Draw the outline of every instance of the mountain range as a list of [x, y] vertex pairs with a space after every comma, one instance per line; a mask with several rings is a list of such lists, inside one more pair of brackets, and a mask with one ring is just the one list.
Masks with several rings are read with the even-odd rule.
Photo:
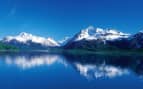
[[1, 39], [0, 42], [1, 43], [8, 45], [14, 46], [20, 49], [39, 49], [56, 48], [73, 49], [82, 49], [91, 50], [95, 50], [100, 49], [98, 50], [105, 49], [142, 49], [143, 47], [143, 32], [141, 31], [137, 33], [132, 35], [121, 32], [114, 29], [109, 29], [95, 28], [91, 26], [87, 28], [82, 30], [76, 34], [72, 37], [70, 38], [66, 37], [64, 40], [60, 41], [56, 41], [53, 39], [49, 37], [49, 38], [42, 37], [30, 34], [30, 33], [23, 32], [16, 36], [7, 36]]
[[111, 49], [142, 49], [143, 47], [143, 32], [141, 31], [133, 35], [124, 33], [113, 29], [109, 29], [95, 28], [91, 26], [87, 28], [82, 30], [78, 33], [73, 36], [67, 43], [64, 47], [64, 48], [69, 49], [85, 49], [90, 50]]
[[21, 49], [29, 48], [32, 49], [43, 49], [51, 47], [56, 47], [60, 46], [56, 41], [51, 38], [46, 38], [38, 36], [33, 35], [29, 33], [23, 32], [18, 35], [16, 36], [7, 36], [2, 39], [1, 42], [4, 44], [15, 46]]

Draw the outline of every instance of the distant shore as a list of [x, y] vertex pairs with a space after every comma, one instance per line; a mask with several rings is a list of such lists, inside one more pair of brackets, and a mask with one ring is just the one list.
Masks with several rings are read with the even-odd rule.
[[22, 52], [29, 53], [37, 53], [35, 52], [39, 53], [37, 52], [42, 53], [48, 53], [63, 54], [67, 54], [80, 55], [84, 55], [88, 54], [86, 55], [90, 54], [95, 55], [93, 54], [107, 55], [105, 54], [110, 55], [143, 55], [143, 50], [99, 50], [93, 51], [89, 50], [77, 49], [54, 49], [50, 50], [0, 50], [0, 53], [18, 53]]

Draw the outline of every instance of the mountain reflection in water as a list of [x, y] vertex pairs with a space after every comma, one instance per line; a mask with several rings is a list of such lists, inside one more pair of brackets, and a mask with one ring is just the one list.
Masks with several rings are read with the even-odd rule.
[[60, 63], [61, 64], [66, 66], [64, 67], [71, 66], [76, 70], [79, 74], [87, 78], [87, 79], [92, 78], [104, 78], [102, 77], [112, 78], [118, 76], [127, 75], [131, 72], [132, 72], [141, 77], [143, 74], [143, 56], [132, 55], [125, 55], [121, 56], [113, 55], [78, 55], [64, 54], [60, 55], [56, 54], [38, 53], [7, 53], [3, 54], [0, 54], [1, 56], [0, 60], [1, 58], [5, 59], [0, 61], [4, 61], [5, 64], [6, 62], [6, 65], [14, 65], [21, 69], [25, 69], [23, 70], [29, 69], [35, 67], [46, 65], [48, 66], [52, 65], [56, 63]]
[[87, 78], [97, 78], [106, 77], [110, 78], [118, 76], [127, 75], [132, 72], [140, 77], [142, 77], [143, 73], [143, 55], [72, 55], [68, 54], [67, 56], [66, 54], [66, 58], [70, 63], [78, 72], [79, 70], [79, 73]]

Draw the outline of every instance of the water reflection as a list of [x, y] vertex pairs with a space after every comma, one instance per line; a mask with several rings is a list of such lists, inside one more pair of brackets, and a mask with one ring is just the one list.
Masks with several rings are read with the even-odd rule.
[[[47, 66], [53, 65], [57, 63], [59, 63], [66, 66], [70, 66], [75, 70], [81, 75], [88, 79], [91, 78], [103, 78], [108, 77], [106, 78], [111, 78], [119, 76], [127, 75], [131, 72], [139, 76], [142, 76], [143, 74], [143, 59], [142, 61], [143, 56], [135, 55], [119, 55], [121, 56], [113, 55], [78, 55], [64, 54], [60, 55], [56, 54], [36, 53], [15, 53], [17, 54], [11, 53], [7, 53], [9, 54], [0, 54], [1, 55], [0, 59], [4, 59], [4, 61], [6, 64], [7, 65], [15, 65], [19, 68], [23, 69], [27, 69], [45, 65], [49, 65]], [[60, 71], [62, 71], [61, 69]]]
[[124, 75], [127, 75], [132, 72], [140, 77], [143, 75], [143, 56], [141, 55], [76, 55], [66, 54], [65, 56], [66, 58], [73, 67], [76, 70], [83, 76], [84, 76], [89, 79], [90, 78], [104, 78], [106, 77], [111, 78]]
[[44, 65], [48, 65], [48, 66], [52, 65], [56, 63], [62, 63], [64, 64], [63, 60], [58, 60], [60, 56], [58, 55], [53, 54], [39, 53], [17, 53], [15, 54], [6, 54], [4, 55], [5, 63], [8, 65], [15, 65], [20, 68], [23, 69], [27, 69], [35, 67]]
[[98, 66], [97, 65], [93, 65], [87, 64], [89, 65], [83, 65], [79, 63], [76, 63], [75, 65], [77, 69], [80, 73], [82, 75], [86, 77], [87, 78], [92, 78], [96, 77], [94, 78], [108, 77], [110, 78], [123, 75], [124, 74], [128, 74], [128, 70], [126, 69], [121, 69], [120, 67], [116, 67], [108, 65], [104, 65], [104, 63], [102, 66], [102, 64]]

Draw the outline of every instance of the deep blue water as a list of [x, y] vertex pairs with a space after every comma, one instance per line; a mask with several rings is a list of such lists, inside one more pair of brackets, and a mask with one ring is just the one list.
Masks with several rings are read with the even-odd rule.
[[143, 56], [135, 55], [130, 56], [128, 55], [121, 56], [113, 55], [84, 55], [58, 54], [36, 53], [1, 53], [0, 56], [0, 89], [143, 89]]

